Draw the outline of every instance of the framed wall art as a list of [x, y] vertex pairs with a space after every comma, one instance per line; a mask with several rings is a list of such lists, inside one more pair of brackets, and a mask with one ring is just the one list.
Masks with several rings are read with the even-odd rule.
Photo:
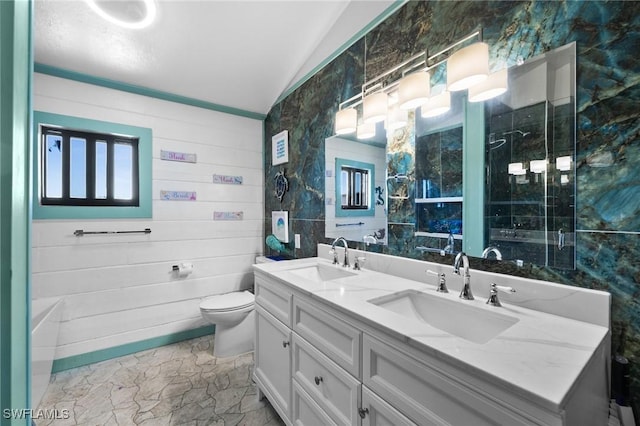
[[272, 137], [272, 165], [277, 165], [289, 162], [288, 161], [288, 132], [289, 131], [285, 130]]

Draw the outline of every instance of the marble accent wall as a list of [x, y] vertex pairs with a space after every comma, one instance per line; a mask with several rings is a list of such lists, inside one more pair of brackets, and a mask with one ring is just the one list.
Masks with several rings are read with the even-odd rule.
[[[604, 1], [410, 1], [365, 36], [354, 44], [271, 110], [265, 122], [265, 153], [271, 152], [271, 137], [282, 130], [289, 130], [289, 163], [272, 167], [270, 155], [265, 157], [265, 234], [271, 233], [271, 210], [285, 209], [290, 212], [291, 232], [302, 234], [302, 248], [292, 253], [297, 257], [316, 256], [316, 242], [328, 242], [324, 237], [324, 139], [333, 134], [334, 116], [340, 102], [356, 94], [362, 86], [365, 57], [367, 76], [374, 76], [421, 50], [441, 48], [482, 26], [485, 41], [490, 45], [491, 69], [499, 69], [571, 42], [577, 42], [577, 159], [576, 231], [577, 257], [575, 270], [563, 270], [526, 265], [522, 268], [473, 258], [472, 268], [497, 270], [501, 272], [609, 291], [613, 296], [612, 311], [613, 354], [620, 353], [632, 361], [631, 382], [634, 410], [640, 413], [640, 160], [640, 61], [636, 59], [640, 38], [640, 2]], [[406, 199], [407, 206], [390, 206], [388, 254], [422, 258], [449, 264], [449, 257], [415, 251], [414, 228], [404, 225], [414, 219], [403, 215], [413, 205]], [[415, 136], [405, 131], [397, 140], [389, 141], [388, 156], [394, 169], [390, 173], [414, 173]], [[283, 168], [289, 180], [289, 191], [280, 203], [274, 195], [274, 175]]]

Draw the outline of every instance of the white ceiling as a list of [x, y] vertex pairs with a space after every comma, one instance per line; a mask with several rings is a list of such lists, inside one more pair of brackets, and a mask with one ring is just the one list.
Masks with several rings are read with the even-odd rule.
[[173, 94], [260, 114], [266, 114], [279, 97], [336, 52], [364, 28], [399, 2], [392, 0], [300, 0], [279, 1], [157, 0], [158, 14], [156, 21], [149, 27], [139, 30], [121, 28], [102, 19], [81, 0], [36, 0], [34, 10], [34, 59], [36, 63]]

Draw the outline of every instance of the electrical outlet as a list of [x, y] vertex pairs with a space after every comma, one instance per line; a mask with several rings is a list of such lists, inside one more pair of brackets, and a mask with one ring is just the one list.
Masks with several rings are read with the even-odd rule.
[[295, 248], [297, 249], [301, 248], [300, 234], [295, 234], [294, 237], [295, 244]]

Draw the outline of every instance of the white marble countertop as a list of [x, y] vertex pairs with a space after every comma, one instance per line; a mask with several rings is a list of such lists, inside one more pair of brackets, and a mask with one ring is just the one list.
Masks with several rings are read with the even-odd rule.
[[[323, 282], [305, 279], [288, 271], [321, 263], [337, 268], [342, 268], [321, 257], [303, 259], [254, 265], [256, 273], [265, 272], [309, 297], [320, 300], [339, 310], [349, 314], [368, 325], [382, 331], [458, 368], [469, 370], [475, 375], [555, 411], [562, 407], [572, 388], [594, 353], [608, 336], [608, 328], [509, 304], [503, 300], [503, 307], [487, 306], [484, 296], [472, 301], [460, 300], [456, 291], [444, 294], [436, 292], [435, 286], [370, 270], [352, 271], [355, 275]], [[517, 318], [517, 323], [484, 344], [474, 343], [447, 333], [416, 319], [410, 319], [367, 301], [404, 290], [414, 290], [423, 291], [433, 295]]]

